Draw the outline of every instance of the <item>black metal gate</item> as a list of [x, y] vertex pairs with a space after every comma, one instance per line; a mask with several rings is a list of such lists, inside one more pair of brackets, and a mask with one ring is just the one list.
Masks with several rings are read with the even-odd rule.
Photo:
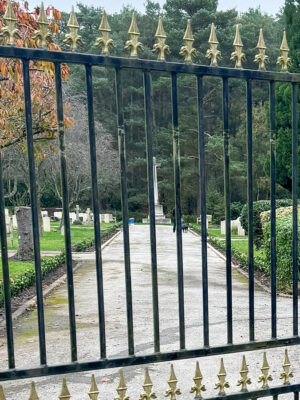
[[[208, 56], [211, 60], [211, 66], [197, 65], [190, 62], [193, 51], [193, 37], [188, 23], [183, 52], [185, 63], [164, 62], [165, 36], [158, 37], [159, 61], [137, 59], [136, 52], [139, 47], [138, 31], [133, 29], [130, 33], [131, 39], [127, 45], [133, 57], [128, 58], [112, 57], [108, 53], [99, 56], [74, 52], [60, 52], [43, 49], [20, 48], [15, 46], [0, 46], [0, 58], [17, 58], [23, 62], [24, 98], [26, 109], [26, 133], [30, 179], [36, 282], [40, 353], [40, 366], [36, 368], [19, 369], [15, 368], [8, 254], [5, 221], [3, 185], [0, 181], [0, 197], [1, 246], [5, 300], [6, 326], [8, 358], [8, 369], [0, 371], [0, 380], [15, 379], [142, 364], [216, 355], [300, 344], [298, 333], [298, 219], [297, 213], [298, 195], [298, 124], [297, 107], [299, 75], [288, 73], [287, 68], [289, 61], [286, 47], [282, 46], [282, 56], [279, 60], [282, 66], [282, 72], [269, 72], [264, 70], [265, 47], [259, 48], [259, 70], [245, 70], [241, 68], [242, 53], [241, 47], [237, 46], [235, 59], [237, 68], [222, 68], [217, 66], [218, 53], [213, 26]], [[128, 355], [120, 358], [107, 358], [106, 349], [100, 225], [99, 218], [95, 218], [94, 224], [97, 274], [100, 348], [98, 357], [93, 361], [78, 360], [77, 349], [70, 225], [69, 218], [67, 176], [64, 137], [61, 67], [62, 63], [84, 65], [86, 72], [86, 87], [87, 93], [93, 203], [93, 214], [99, 217], [99, 212], [93, 98], [93, 67], [101, 66], [115, 70], [120, 164], [126, 287], [128, 342]], [[199, 183], [201, 191], [201, 223], [202, 269], [203, 323], [203, 343], [193, 350], [186, 349], [182, 241], [181, 223], [177, 223], [176, 235], [177, 239], [178, 298], [179, 310], [179, 351], [169, 352], [160, 352], [159, 302], [158, 289], [152, 143], [151, 75], [152, 71], [169, 73], [171, 78], [173, 126], [173, 140], [174, 178], [176, 198], [176, 221], [181, 221], [178, 106], [177, 91], [177, 77], [181, 74], [196, 75], [197, 83], [198, 127]], [[38, 217], [38, 211], [32, 126], [31, 95], [29, 65], [31, 60], [54, 62], [55, 72], [58, 128], [63, 196], [63, 210], [65, 230], [65, 245], [68, 286], [71, 359], [69, 363], [58, 365], [47, 365], [47, 359], [43, 302]], [[131, 280], [125, 142], [126, 131], [124, 127], [122, 93], [124, 84], [121, 73], [123, 69], [140, 70], [144, 75], [145, 123], [146, 131], [148, 184], [151, 247], [154, 341], [153, 354], [135, 355]], [[207, 254], [205, 163], [205, 146], [203, 124], [203, 97], [202, 80], [208, 76], [221, 78], [223, 83], [224, 177], [226, 214], [226, 277], [227, 299], [227, 345], [210, 347]], [[249, 254], [248, 258], [249, 278], [249, 341], [245, 344], [233, 343], [231, 231], [230, 227], [229, 140], [229, 94], [228, 83], [229, 79], [240, 79], [246, 81], [247, 93], [247, 145], [249, 224]], [[270, 104], [270, 146], [271, 162], [270, 166], [271, 188], [271, 307], [272, 315], [270, 340], [256, 342], [254, 326], [253, 192], [252, 153], [252, 82], [257, 80], [269, 82]], [[275, 82], [286, 82], [292, 86], [292, 108], [293, 238], [293, 330], [286, 339], [277, 338], [276, 281], [275, 142]], [[271, 388], [267, 387], [251, 392], [244, 391], [227, 398], [254, 398], [291, 392], [297, 393], [300, 389], [300, 383]], [[106, 53], [109, 39], [107, 26], [102, 31], [102, 41]], [[74, 38], [76, 44], [76, 30]]]

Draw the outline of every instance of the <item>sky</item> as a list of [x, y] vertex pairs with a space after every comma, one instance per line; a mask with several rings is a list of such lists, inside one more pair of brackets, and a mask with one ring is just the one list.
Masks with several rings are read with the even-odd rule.
[[[219, 0], [219, 10], [225, 10], [231, 8], [236, 8], [240, 12], [246, 11], [250, 7], [256, 7], [260, 6], [262, 11], [275, 15], [284, 4], [284, 0], [246, 0]], [[128, 4], [133, 5], [137, 10], [144, 11], [144, 4], [145, 0], [79, 0], [84, 4], [104, 7], [107, 13], [111, 13], [119, 11], [122, 8], [123, 4], [128, 5]], [[57, 9], [69, 12], [72, 6], [77, 4], [78, 0], [45, 0], [45, 4], [56, 6]], [[164, 3], [164, 0], [157, 0], [162, 4]]]

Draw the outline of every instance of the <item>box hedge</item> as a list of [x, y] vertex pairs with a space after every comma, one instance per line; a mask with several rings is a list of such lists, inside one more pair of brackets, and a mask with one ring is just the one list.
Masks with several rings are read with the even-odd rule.
[[[253, 222], [254, 242], [257, 247], [261, 246], [263, 239], [263, 234], [261, 221], [260, 216], [262, 212], [270, 210], [271, 206], [270, 200], [261, 200], [253, 203]], [[240, 219], [242, 227], [245, 229], [246, 233], [248, 233], [248, 204], [245, 204], [242, 210], [241, 215], [241, 219]], [[276, 202], [276, 208], [292, 206], [292, 199], [277, 199]]]

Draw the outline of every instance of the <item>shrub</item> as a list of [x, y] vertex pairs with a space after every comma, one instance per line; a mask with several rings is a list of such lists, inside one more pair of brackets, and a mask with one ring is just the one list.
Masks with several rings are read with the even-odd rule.
[[[253, 203], [253, 221], [254, 243], [258, 248], [262, 244], [263, 236], [262, 227], [260, 217], [260, 213], [270, 210], [271, 206], [270, 200], [261, 200]], [[248, 204], [244, 204], [241, 214], [241, 224], [244, 229], [248, 234]], [[276, 208], [291, 206], [292, 204], [292, 199], [280, 199], [276, 201]]]
[[[293, 233], [292, 216], [285, 217], [276, 219], [276, 245], [277, 267], [277, 278], [278, 288], [283, 290], [289, 288], [292, 282], [292, 273], [293, 269], [292, 260], [292, 243]], [[270, 273], [271, 259], [271, 252], [270, 248], [271, 238], [271, 225], [269, 221], [263, 225], [263, 247], [266, 256], [265, 261], [265, 269], [267, 273]], [[300, 236], [300, 227], [298, 227], [298, 233]], [[298, 242], [299, 250], [300, 252], [300, 246]], [[299, 265], [299, 258], [298, 263]]]
[[240, 217], [244, 204], [240, 202], [234, 202], [232, 203], [231, 204], [231, 219], [234, 220]]

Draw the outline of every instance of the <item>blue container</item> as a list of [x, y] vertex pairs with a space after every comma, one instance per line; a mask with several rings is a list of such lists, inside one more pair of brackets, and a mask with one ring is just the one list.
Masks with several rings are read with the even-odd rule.
[[129, 224], [134, 224], [134, 218], [129, 218]]

